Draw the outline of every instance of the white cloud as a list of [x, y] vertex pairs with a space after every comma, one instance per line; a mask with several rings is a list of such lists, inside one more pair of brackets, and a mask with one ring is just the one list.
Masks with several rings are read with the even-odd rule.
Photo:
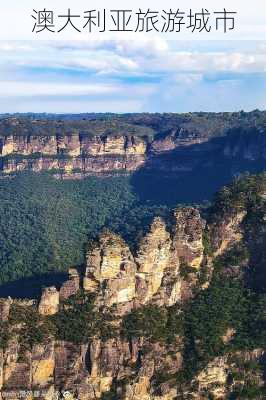
[[121, 54], [126, 55], [130, 54], [146, 56], [155, 56], [162, 55], [169, 50], [169, 46], [167, 41], [160, 37], [149, 39], [145, 36], [142, 40], [130, 41], [126, 41], [124, 40], [115, 42], [115, 49]]
[[[236, 108], [245, 101], [249, 107], [257, 108], [264, 103], [264, 96], [261, 91], [265, 86], [263, 79], [256, 90], [260, 92], [259, 96], [255, 91], [248, 91], [248, 99], [244, 100], [244, 94], [250, 84], [245, 82], [251, 77], [266, 72], [266, 43], [249, 42], [238, 44], [231, 43], [228, 49], [221, 43], [214, 44], [200, 43], [175, 43], [153, 38], [135, 42], [131, 41], [43, 42], [0, 42], [0, 112], [10, 107], [9, 111], [51, 111], [51, 106], [58, 112], [68, 111], [77, 113], [78, 103], [81, 111], [114, 111], [118, 112], [139, 111], [169, 111], [207, 109], [215, 106], [221, 109], [227, 105], [232, 109], [234, 103]], [[233, 85], [233, 81], [241, 83]], [[230, 97], [230, 91], [235, 93]]]
[[118, 85], [98, 84], [66, 84], [68, 83], [59, 84], [55, 82], [46, 83], [38, 82], [19, 81], [11, 82], [0, 81], [0, 90], [1, 96], [23, 97], [40, 96], [73, 96], [96, 95], [101, 95], [118, 93], [123, 91], [122, 87]]
[[9, 42], [0, 44], [1, 65], [12, 62], [16, 66], [47, 68], [82, 69], [105, 75], [115, 73], [124, 72], [141, 74], [154, 73], [169, 73], [173, 71], [196, 72], [208, 72], [212, 71], [225, 72], [264, 72], [266, 68], [266, 57], [265, 44], [258, 44], [246, 51], [241, 44], [241, 51], [230, 50], [216, 51], [199, 51], [195, 48], [189, 51], [179, 50], [161, 38], [148, 40], [134, 41], [80, 41], [67, 43], [63, 42], [28, 42], [24, 44], [19, 42]]

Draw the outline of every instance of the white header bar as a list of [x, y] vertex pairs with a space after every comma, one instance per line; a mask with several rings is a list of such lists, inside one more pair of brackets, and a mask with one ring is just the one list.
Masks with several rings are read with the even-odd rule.
[[236, 0], [165, 0], [161, 1], [155, 0], [87, 0], [10, 0], [2, 5], [0, 13], [0, 40], [129, 40], [140, 40], [159, 36], [169, 40], [266, 40], [266, 2], [262, 0], [255, 0], [251, 2]]

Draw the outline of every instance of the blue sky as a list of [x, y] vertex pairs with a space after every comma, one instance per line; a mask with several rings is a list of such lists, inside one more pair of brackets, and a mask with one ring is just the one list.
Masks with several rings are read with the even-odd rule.
[[135, 41], [85, 41], [68, 42], [20, 41], [0, 42], [0, 112], [68, 112], [72, 113], [85, 112], [176, 112], [201, 111], [228, 111], [260, 109], [266, 109], [266, 43], [250, 41], [233, 42], [229, 41], [196, 41], [192, 42], [168, 41], [158, 39]]

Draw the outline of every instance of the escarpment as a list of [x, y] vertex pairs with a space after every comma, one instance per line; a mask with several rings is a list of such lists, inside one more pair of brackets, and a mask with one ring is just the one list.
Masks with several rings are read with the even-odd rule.
[[[69, 268], [69, 278], [61, 286], [45, 288], [39, 300], [0, 299], [0, 322], [0, 390], [3, 399], [18, 399], [22, 397], [45, 399], [62, 398], [86, 400], [107, 399], [129, 400], [224, 399], [232, 395], [244, 399], [250, 388], [263, 398], [264, 386], [265, 351], [259, 330], [249, 317], [247, 306], [248, 294], [241, 287], [238, 275], [228, 277], [225, 270], [229, 266], [236, 268], [236, 257], [230, 260], [228, 254], [244, 240], [246, 219], [250, 217], [250, 211], [243, 214], [243, 208], [236, 209], [233, 216], [219, 205], [219, 215], [206, 223], [198, 209], [193, 207], [179, 207], [174, 211], [171, 229], [162, 218], [156, 217], [133, 251], [120, 235], [105, 229], [98, 238], [88, 244], [84, 269]], [[249, 349], [239, 342], [247, 343], [247, 329], [249, 323], [258, 339]], [[248, 257], [239, 261], [239, 267], [247, 269]], [[264, 317], [258, 310], [257, 320]]]
[[[165, 388], [166, 396], [152, 394], [153, 378], [156, 371], [160, 371], [163, 362], [174, 374], [182, 368], [182, 339], [178, 335], [171, 345], [173, 356], [168, 355], [169, 350], [160, 340], [152, 341], [140, 335], [130, 335], [125, 331], [127, 316], [147, 307], [151, 314], [164, 308], [162, 316], [158, 313], [157, 318], [163, 317], [168, 307], [172, 307], [182, 302], [182, 291], [183, 279], [179, 273], [180, 260], [177, 249], [182, 248], [182, 257], [192, 266], [194, 259], [191, 255], [191, 250], [187, 245], [187, 241], [196, 248], [196, 258], [203, 257], [203, 246], [198, 245], [205, 225], [197, 210], [190, 208], [189, 212], [185, 209], [179, 209], [176, 213], [176, 222], [173, 235], [168, 232], [165, 222], [160, 218], [155, 218], [148, 232], [141, 240], [137, 250], [133, 253], [123, 239], [118, 235], [106, 230], [100, 235], [99, 239], [89, 244], [87, 252], [84, 274], [72, 268], [69, 271], [69, 279], [59, 288], [53, 287], [45, 288], [38, 303], [30, 301], [24, 302], [10, 299], [1, 301], [1, 315], [2, 323], [10, 322], [13, 327], [25, 322], [13, 320], [18, 315], [32, 313], [37, 326], [46, 331], [45, 343], [37, 343], [30, 346], [23, 344], [19, 335], [15, 335], [7, 341], [1, 354], [2, 360], [2, 376], [1, 391], [4, 399], [13, 393], [14, 398], [18, 398], [22, 390], [26, 390], [35, 396], [50, 399], [58, 392], [70, 391], [75, 398], [88, 399], [100, 399], [116, 388], [116, 397], [123, 399], [171, 399], [176, 390]], [[65, 329], [71, 329], [71, 318], [68, 312], [72, 305], [67, 301], [73, 298], [78, 305], [83, 296], [93, 298], [94, 304], [90, 311], [94, 316], [81, 343], [72, 343], [66, 340], [58, 340], [49, 330], [48, 320], [59, 317], [65, 312], [65, 318], [70, 318]], [[107, 332], [99, 334], [93, 326], [101, 313], [107, 325]], [[191, 228], [194, 223], [197, 232], [188, 240], [180, 224], [181, 213], [183, 223]], [[90, 318], [84, 307], [84, 315], [80, 314], [79, 318]], [[75, 313], [82, 312], [78, 307]], [[74, 331], [74, 336], [79, 334]]]
[[98, 136], [90, 137], [76, 134], [72, 134], [65, 136], [3, 136], [1, 138], [0, 152], [2, 156], [2, 168], [3, 172], [8, 173], [30, 169], [36, 172], [44, 170], [61, 170], [67, 173], [78, 171], [83, 172], [105, 172], [119, 170], [126, 170], [131, 171], [136, 169], [145, 162], [145, 158], [147, 146], [147, 140], [138, 137], [116, 136], [110, 137]]
[[170, 174], [184, 174], [194, 169], [211, 167], [219, 162], [232, 164], [244, 162], [249, 165], [257, 162], [264, 163], [266, 158], [266, 146], [264, 118], [264, 112], [258, 115], [254, 112], [243, 115], [237, 113], [227, 114], [189, 114], [185, 115], [171, 114], [147, 114], [102, 117], [94, 120], [84, 118], [64, 119], [55, 118], [19, 117], [12, 116], [0, 119], [0, 170], [6, 174], [27, 170], [38, 172], [47, 170], [52, 172], [59, 171], [67, 176], [84, 176], [84, 174], [98, 174], [125, 171], [131, 173], [142, 168], [147, 172], [158, 172]]

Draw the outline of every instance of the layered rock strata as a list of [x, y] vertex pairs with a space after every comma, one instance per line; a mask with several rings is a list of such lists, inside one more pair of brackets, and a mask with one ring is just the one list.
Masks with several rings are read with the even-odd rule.
[[[59, 170], [66, 174], [84, 174], [89, 173], [96, 174], [119, 171], [133, 172], [144, 166], [150, 171], [154, 170], [169, 173], [185, 173], [198, 168], [203, 168], [215, 165], [219, 159], [226, 163], [241, 160], [247, 163], [259, 161], [265, 163], [266, 155], [266, 148], [265, 135], [257, 130], [251, 132], [226, 135], [226, 131], [221, 134], [218, 128], [212, 135], [201, 132], [200, 126], [185, 128], [178, 126], [164, 134], [163, 138], [156, 134], [150, 135], [149, 127], [143, 127], [144, 132], [140, 137], [136, 134], [120, 134], [118, 129], [116, 134], [108, 135], [104, 131], [100, 134], [77, 130], [72, 132], [67, 129], [65, 134], [60, 133], [54, 134], [50, 132], [37, 134], [26, 134], [21, 132], [18, 125], [18, 134], [10, 134], [0, 131], [0, 171], [7, 174], [27, 170], [38, 172], [46, 170]], [[42, 123], [37, 121], [31, 121], [32, 127], [37, 128], [39, 123], [42, 128]]]
[[[160, 306], [165, 309], [182, 304], [193, 295], [193, 288], [197, 285], [198, 290], [203, 290], [198, 278], [202, 263], [206, 262], [203, 240], [206, 223], [196, 208], [178, 208], [174, 214], [175, 218], [173, 230], [169, 232], [164, 221], [160, 218], [155, 218], [145, 236], [141, 239], [137, 250], [133, 252], [120, 236], [106, 230], [101, 234], [99, 238], [88, 246], [85, 269], [83, 274], [72, 267], [69, 271], [69, 278], [60, 288], [52, 287], [44, 289], [37, 306], [37, 311], [41, 318], [52, 318], [58, 314], [68, 299], [79, 292], [94, 296], [96, 309], [105, 317], [107, 310], [114, 310], [116, 318], [114, 324], [119, 328], [116, 335], [104, 339], [96, 335], [91, 337], [88, 330], [88, 339], [81, 344], [59, 340], [50, 337], [42, 344], [35, 345], [21, 354], [21, 343], [15, 336], [0, 352], [0, 387], [2, 399], [37, 398], [50, 400], [57, 398], [87, 400], [107, 399], [132, 400], [176, 400], [182, 393], [183, 398], [199, 400], [208, 400], [210, 395], [215, 399], [225, 399], [230, 372], [236, 368], [229, 356], [217, 357], [197, 373], [190, 387], [181, 389], [176, 380], [177, 375], [183, 368], [183, 337], [178, 335], [168, 344], [139, 335], [130, 338], [119, 333], [123, 318], [133, 311], [146, 306]], [[241, 213], [223, 225], [216, 223], [207, 229], [218, 234], [219, 238], [215, 243], [215, 251], [222, 255], [225, 248], [238, 242], [239, 238], [236, 234], [243, 216]], [[23, 302], [9, 298], [0, 301], [0, 313], [2, 324], [9, 320], [13, 306], [18, 304], [29, 309], [36, 306], [34, 301]], [[259, 361], [265, 356], [263, 350], [244, 353], [240, 352], [236, 357]], [[231, 340], [235, 333], [234, 329], [228, 329], [221, 338], [225, 344]], [[263, 385], [263, 376], [259, 372], [256, 376], [259, 385]], [[188, 277], [184, 278], [184, 271], [187, 267]], [[168, 377], [160, 382], [160, 376]]]

